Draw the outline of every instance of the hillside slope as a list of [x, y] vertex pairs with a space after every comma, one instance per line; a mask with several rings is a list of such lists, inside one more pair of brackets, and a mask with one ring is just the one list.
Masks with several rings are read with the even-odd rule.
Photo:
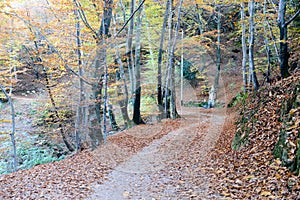
[[[254, 95], [238, 105], [239, 109], [236, 115], [232, 114], [227, 119], [226, 126], [219, 140], [215, 150], [212, 154], [214, 161], [206, 164], [207, 173], [214, 177], [213, 181], [217, 182], [217, 190], [225, 196], [234, 199], [300, 199], [300, 186], [298, 172], [299, 174], [300, 115], [300, 103], [299, 99], [300, 83], [300, 76], [298, 74], [278, 82], [271, 86], [262, 89]], [[232, 150], [233, 147], [240, 150]]]

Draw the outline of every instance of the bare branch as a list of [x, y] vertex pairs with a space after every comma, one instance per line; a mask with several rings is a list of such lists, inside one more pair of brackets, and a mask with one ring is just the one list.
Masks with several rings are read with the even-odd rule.
[[81, 3], [76, 0], [74, 0], [74, 3], [77, 8], [78, 8], [78, 12], [81, 19], [84, 24], [94, 35], [95, 39], [99, 39], [100, 38], [98, 33], [96, 32], [88, 22], [85, 14], [82, 8]]
[[138, 10], [141, 8], [145, 1], [146, 0], [143, 0], [139, 5], [137, 8], [132, 14], [122, 27], [114, 36], [115, 39], [122, 31], [123, 31], [126, 26], [130, 21]]
[[282, 29], [283, 28], [289, 25], [300, 13], [300, 8], [294, 15], [294, 16], [289, 19], [286, 23], [282, 25]]

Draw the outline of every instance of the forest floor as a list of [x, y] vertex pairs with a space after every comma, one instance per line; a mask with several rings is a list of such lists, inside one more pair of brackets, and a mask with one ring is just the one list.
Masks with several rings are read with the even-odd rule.
[[72, 155], [61, 161], [36, 166], [28, 170], [21, 170], [15, 173], [0, 176], [0, 199], [84, 199], [172, 199], [177, 198], [181, 199], [200, 198], [221, 199], [212, 189], [214, 184], [209, 184], [210, 179], [202, 169], [201, 164], [210, 161], [208, 154], [213, 148], [221, 132], [224, 123], [225, 115], [225, 109], [214, 109], [206, 110], [199, 108], [183, 108], [180, 112], [182, 118], [174, 120], [164, 120], [160, 123], [152, 125], [140, 125], [109, 137], [109, 142], [101, 147], [94, 151], [86, 151]]
[[[214, 194], [210, 194], [207, 179], [201, 170], [201, 164], [205, 160], [209, 159], [208, 153], [214, 146], [223, 126], [225, 116], [219, 113], [217, 114], [209, 113], [211, 114], [201, 113], [200, 109], [193, 109], [193, 112], [185, 110], [181, 116], [183, 118], [177, 122], [181, 125], [178, 128], [169, 132], [161, 138], [154, 141], [144, 148], [139, 151], [124, 162], [118, 165], [108, 174], [107, 179], [103, 184], [98, 184], [94, 185], [94, 193], [88, 199], [127, 199], [184, 199], [206, 197], [221, 199], [221, 197]], [[143, 137], [147, 136], [147, 130], [145, 129]]]
[[[39, 165], [27, 170], [21, 170], [15, 173], [0, 176], [0, 199], [131, 199], [280, 199], [300, 199], [300, 186], [299, 177], [289, 172], [287, 168], [282, 167], [279, 160], [274, 160], [272, 156], [272, 147], [265, 133], [259, 132], [250, 148], [239, 151], [232, 150], [232, 142], [236, 129], [236, 122], [238, 117], [237, 108], [221, 108], [205, 109], [192, 107], [178, 108], [182, 118], [174, 120], [164, 120], [160, 123], [140, 125], [108, 137], [108, 143], [93, 151], [86, 150], [77, 154], [69, 155], [65, 160]], [[230, 91], [231, 87], [226, 86], [223, 92], [227, 100], [232, 98]], [[274, 122], [266, 115], [262, 115], [269, 123]], [[273, 104], [268, 107], [261, 107], [273, 110]], [[29, 111], [33, 108], [28, 106]]]

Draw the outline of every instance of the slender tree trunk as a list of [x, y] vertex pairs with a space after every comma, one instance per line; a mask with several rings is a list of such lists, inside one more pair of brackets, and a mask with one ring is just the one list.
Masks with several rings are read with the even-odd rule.
[[199, 8], [197, 3], [195, 6], [195, 8], [197, 15], [197, 20], [199, 25], [198, 26], [198, 34], [201, 35], [203, 34], [203, 27], [204, 25], [202, 20], [203, 20], [201, 15], [203, 11], [203, 8]]
[[100, 66], [102, 66], [105, 54], [105, 50], [101, 49], [104, 47], [102, 47], [98, 44], [97, 48], [96, 59], [94, 67], [94, 72], [93, 78], [95, 81], [93, 87], [92, 85], [92, 90], [91, 103], [89, 106], [88, 110], [89, 131], [88, 131], [91, 141], [92, 149], [95, 149], [100, 145], [104, 138], [101, 129], [101, 101], [103, 82], [101, 77]]
[[220, 46], [221, 30], [221, 6], [219, 5], [217, 5], [218, 10], [217, 17], [217, 39], [216, 56], [216, 71], [215, 78], [214, 82], [215, 88], [218, 88], [219, 84], [220, 68], [221, 62], [221, 50]]
[[112, 129], [116, 131], [120, 129], [119, 128], [115, 119], [115, 116], [113, 112], [113, 106], [114, 105], [110, 104], [108, 106], [108, 113], [110, 121], [110, 126], [111, 124]]
[[[130, 90], [131, 96], [133, 96], [135, 88], [134, 83], [134, 68], [133, 59], [132, 48], [133, 38], [134, 20], [134, 16], [133, 16], [130, 21], [127, 38], [126, 49], [127, 59], [127, 63], [129, 75], [130, 85]], [[132, 15], [135, 9], [135, 4], [136, 0], [131, 0], [131, 6], [130, 15]]]
[[169, 6], [171, 0], [166, 0], [166, 6], [163, 23], [161, 31], [160, 44], [158, 54], [158, 61], [157, 80], [157, 100], [159, 108], [160, 113], [163, 113], [164, 109], [163, 108], [163, 101], [162, 82], [162, 63], [163, 51], [165, 32], [168, 18]]
[[103, 16], [102, 23], [99, 29], [99, 32], [100, 36], [104, 36], [104, 34], [107, 38], [109, 35], [109, 30], [111, 22], [112, 16], [113, 0], [104, 0], [104, 11]]
[[[183, 53], [184, 47], [183, 49], [183, 45], [182, 43], [181, 54], [181, 60], [180, 65], [181, 71], [180, 69], [181, 74], [180, 72], [181, 87], [180, 92], [181, 92], [180, 95], [180, 105], [182, 106], [184, 105], [183, 100], [183, 60], [184, 62], [183, 55], [184, 57]], [[182, 30], [181, 40], [183, 43], [184, 34], [184, 30]]]
[[[141, 76], [140, 78], [141, 71], [140, 58], [141, 41], [141, 36], [142, 16], [142, 12], [143, 8], [142, 6], [138, 12], [137, 23], [136, 43], [135, 54], [135, 78], [136, 82], [135, 87], [135, 99], [134, 104], [133, 121], [135, 124], [139, 124], [144, 123], [141, 117], [140, 109], [141, 99]], [[140, 3], [142, 2], [141, 0]]]
[[[266, 81], [267, 83], [271, 82], [269, 80], [271, 73], [271, 52], [269, 47], [269, 43], [267, 35], [267, 30], [266, 26], [267, 20], [265, 17], [265, 23], [263, 24], [264, 34], [264, 42], [266, 46], [266, 53], [268, 62], [267, 65], [267, 72], [265, 76], [266, 76], [265, 79], [266, 77]], [[267, 13], [267, 2], [268, 1], [264, 0], [264, 4], [263, 11], [264, 16], [268, 16], [266, 15]]]
[[[124, 91], [122, 92], [121, 84], [117, 84], [117, 91], [119, 98], [123, 93], [124, 97], [118, 101], [121, 111], [122, 116], [124, 121], [124, 125], [126, 129], [127, 128], [129, 123], [130, 123], [130, 119], [128, 113], [128, 90], [125, 73], [122, 61], [121, 60], [118, 46], [117, 41], [115, 41], [116, 57], [116, 62], [118, 65], [119, 69], [120, 70], [116, 72], [116, 81], [122, 81], [123, 83], [124, 88], [123, 89]], [[116, 35], [116, 22], [114, 18], [113, 22], [114, 21], [115, 28], [114, 29], [114, 35]]]
[[176, 28], [175, 33], [171, 50], [170, 65], [172, 69], [172, 77], [171, 79], [172, 83], [171, 100], [171, 117], [174, 119], [180, 117], [177, 111], [176, 104], [176, 96], [175, 79], [175, 71], [174, 58], [174, 54], [177, 41], [178, 34], [179, 32], [181, 17], [181, 12], [183, 0], [180, 0], [178, 8], [178, 14]]
[[[11, 20], [11, 31], [10, 29], [11, 37], [11, 47], [10, 54], [11, 52], [10, 61], [10, 75], [11, 73], [10, 79], [11, 79], [9, 95], [11, 95], [13, 91], [13, 77], [17, 82], [17, 72], [16, 74], [17, 68], [15, 63], [16, 61], [16, 56], [14, 54], [14, 46], [15, 44], [12, 32], [13, 32], [14, 22], [13, 17]], [[14, 73], [14, 77], [13, 76]]]
[[104, 77], [103, 81], [104, 89], [104, 96], [103, 101], [104, 99], [103, 105], [104, 103], [103, 108], [103, 133], [104, 143], [108, 142], [107, 141], [107, 128], [106, 124], [107, 120], [106, 116], [107, 114], [108, 98], [108, 91], [107, 93], [108, 89], [108, 66], [106, 62], [106, 58], [105, 56], [104, 65]]
[[272, 27], [270, 25], [268, 21], [268, 20], [267, 18], [266, 23], [267, 23], [271, 38], [272, 38], [274, 48], [276, 53], [276, 57], [278, 61], [279, 65], [280, 63], [280, 57], [277, 45], [276, 39], [273, 33]]
[[66, 134], [63, 128], [63, 123], [58, 111], [58, 106], [57, 108], [56, 103], [54, 99], [54, 96], [51, 89], [50, 83], [49, 76], [45, 68], [43, 70], [45, 75], [46, 87], [50, 100], [52, 106], [54, 110], [54, 114], [56, 118], [58, 121], [58, 125], [63, 141], [70, 152], [74, 151], [73, 145], [69, 142], [66, 136]]
[[[102, 130], [104, 142], [105, 144], [107, 141], [107, 128], [106, 124], [107, 120], [106, 116], [107, 114], [108, 94], [107, 92], [108, 88], [108, 68], [106, 60], [106, 38], [108, 35], [109, 27], [112, 16], [112, 7], [108, 4], [106, 4], [110, 2], [108, 1], [104, 1], [104, 14], [102, 21], [102, 23], [100, 29], [100, 35], [103, 35], [102, 40], [102, 44], [105, 52], [105, 56], [103, 58], [104, 75], [103, 82], [104, 88], [103, 107], [103, 132]], [[105, 11], [108, 11], [107, 14]]]
[[16, 149], [15, 134], [15, 113], [14, 106], [12, 100], [10, 96], [6, 91], [4, 87], [0, 83], [0, 88], [7, 99], [10, 105], [11, 111], [12, 125], [12, 129], [10, 134], [9, 134], [11, 139], [13, 152], [13, 171], [16, 172], [17, 170], [17, 153]]
[[255, 27], [254, 22], [255, 4], [254, 0], [251, 0], [249, 3], [249, 12], [250, 16], [249, 31], [250, 36], [249, 41], [249, 65], [251, 80], [252, 81], [254, 90], [258, 90], [259, 86], [259, 85], [256, 74], [254, 62], [254, 28], [255, 30], [254, 25]]
[[[58, 125], [60, 133], [62, 137], [64, 143], [69, 151], [71, 151], [71, 152], [75, 150], [73, 147], [73, 146], [68, 140], [64, 131], [63, 127], [63, 123], [58, 111], [55, 100], [54, 101], [54, 96], [51, 89], [50, 83], [50, 79], [47, 70], [44, 68], [46, 67], [42, 65], [44, 74], [45, 74], [46, 88], [48, 94], [50, 99], [51, 104], [54, 110], [54, 114], [56, 118], [58, 121]], [[42, 59], [40, 55], [39, 54], [39, 49], [38, 44], [35, 40], [34, 43], [36, 50], [38, 53], [38, 61], [41, 62], [42, 62]]]
[[246, 68], [247, 60], [247, 53], [246, 38], [246, 34], [245, 17], [245, 5], [243, 1], [241, 4], [241, 19], [242, 37], [241, 36], [242, 44], [242, 52], [243, 56], [242, 61], [242, 72], [244, 87], [244, 93], [248, 92], [247, 91], [248, 80], [247, 79], [247, 66]]
[[[84, 92], [84, 83], [82, 79], [80, 79], [79, 82], [79, 100], [76, 113], [75, 128], [75, 135], [76, 147], [76, 151], [79, 151], [81, 148], [81, 136], [82, 132], [81, 132], [83, 124], [82, 125], [83, 117], [84, 115], [83, 110]], [[82, 54], [82, 49], [81, 51], [82, 43], [80, 36], [80, 21], [79, 23], [80, 18], [78, 12], [78, 10], [75, 10], [76, 22], [76, 34], [77, 46], [78, 66], [78, 72], [81, 77], [83, 76], [82, 59], [81, 60]]]
[[173, 24], [173, 0], [170, 0], [169, 6], [168, 17], [168, 54], [166, 64], [165, 82], [164, 95], [164, 113], [166, 118], [170, 118], [171, 117], [170, 110], [170, 101], [171, 97], [170, 97], [172, 93], [171, 94], [171, 89], [169, 88], [171, 84], [172, 66], [170, 63], [170, 59], [172, 59], [172, 44], [173, 32], [172, 28]]
[[122, 0], [120, 0], [119, 3], [120, 6], [122, 11], [123, 19], [123, 23], [127, 22], [126, 21], [126, 9], [124, 5]]
[[285, 24], [286, 3], [286, 0], [281, 0], [279, 1], [278, 20], [278, 24], [280, 32], [280, 67], [281, 77], [284, 78], [285, 78], [291, 75], [290, 74], [288, 70], [289, 68], [289, 62], [288, 64], [289, 56], [288, 50], [287, 35], [287, 27]]
[[[118, 101], [120, 106], [121, 111], [124, 122], [125, 127], [126, 129], [129, 123], [130, 123], [130, 119], [129, 117], [127, 107], [128, 109], [128, 91], [127, 84], [124, 71], [123, 64], [120, 58], [120, 57], [117, 45], [116, 48], [116, 58], [119, 68], [119, 72], [117, 72], [116, 76], [116, 80], [119, 81], [123, 81], [124, 87], [124, 93], [123, 91], [124, 98]], [[120, 85], [118, 84], [117, 88], [118, 90], [118, 96], [120, 97], [122, 94], [122, 90]]]

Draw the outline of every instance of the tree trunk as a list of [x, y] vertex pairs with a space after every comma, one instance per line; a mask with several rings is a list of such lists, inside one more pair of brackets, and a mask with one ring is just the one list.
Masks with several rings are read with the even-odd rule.
[[217, 88], [218, 88], [219, 84], [220, 69], [221, 61], [221, 50], [220, 46], [221, 30], [221, 6], [219, 5], [217, 5], [217, 11], [218, 9], [217, 18], [217, 39], [216, 56], [216, 71], [214, 83], [214, 87]]
[[[106, 61], [106, 57], [104, 57], [104, 77], [103, 82], [104, 88], [103, 107], [103, 133], [104, 143], [108, 142], [107, 141], [107, 128], [106, 124], [107, 120], [106, 116], [107, 112], [108, 98], [108, 67]], [[103, 40], [105, 41], [105, 39]], [[105, 44], [105, 42], [103, 43]]]
[[[127, 64], [128, 68], [130, 84], [130, 90], [131, 96], [133, 96], [135, 88], [134, 83], [134, 67], [132, 49], [133, 38], [134, 20], [134, 16], [133, 16], [130, 21], [130, 23], [128, 31], [126, 46]], [[135, 4], [136, 0], [131, 0], [131, 6], [130, 15], [132, 15], [135, 9]]]
[[104, 11], [103, 16], [102, 23], [99, 29], [100, 36], [109, 36], [109, 30], [112, 17], [113, 0], [104, 0]]
[[160, 113], [162, 113], [164, 112], [163, 105], [163, 100], [162, 81], [162, 59], [164, 42], [165, 32], [166, 27], [168, 18], [169, 6], [171, 0], [167, 0], [166, 3], [166, 11], [165, 9], [164, 19], [161, 31], [160, 44], [158, 54], [158, 62], [157, 81], [157, 100], [159, 108]]
[[[135, 97], [134, 106], [133, 117], [133, 121], [135, 124], [139, 124], [144, 123], [141, 117], [140, 109], [141, 97], [141, 79], [140, 75], [141, 73], [140, 56], [141, 41], [141, 36], [142, 16], [142, 12], [143, 8], [142, 6], [138, 12], [137, 23], [136, 43], [135, 54], [135, 78], [136, 82], [135, 87]], [[141, 0], [140, 3], [142, 2]]]
[[[120, 84], [117, 84], [117, 93], [120, 98], [123, 93], [124, 97], [118, 101], [121, 111], [122, 116], [124, 121], [124, 125], [126, 129], [127, 128], [130, 121], [127, 108], [128, 108], [128, 89], [123, 64], [121, 60], [118, 45], [116, 40], [115, 44], [116, 54], [116, 59], [115, 61], [119, 68], [119, 71], [116, 72], [116, 81], [123, 81], [123, 87], [124, 85], [123, 92]], [[114, 34], [116, 34], [116, 26], [115, 26], [114, 30]], [[114, 20], [114, 25], [116, 25], [115, 19]]]
[[10, 134], [9, 134], [11, 139], [13, 152], [13, 172], [16, 172], [17, 170], [17, 154], [15, 138], [15, 112], [12, 100], [9, 94], [8, 95], [4, 87], [0, 83], [0, 88], [7, 99], [10, 105], [11, 110], [12, 124], [12, 129]]
[[124, 98], [120, 99], [118, 102], [120, 106], [121, 111], [124, 122], [125, 127], [126, 129], [129, 123], [130, 123], [130, 119], [129, 117], [127, 108], [128, 104], [128, 92], [126, 80], [124, 71], [123, 64], [119, 56], [119, 53], [117, 49], [117, 61], [119, 68], [119, 72], [116, 72], [116, 80], [119, 81], [123, 81], [124, 87], [124, 92], [122, 92], [121, 85], [118, 84], [117, 87], [118, 92], [117, 92], [119, 97], [121, 97], [122, 93], [124, 96]]
[[285, 26], [285, 22], [286, 4], [286, 0], [281, 0], [279, 1], [278, 20], [278, 24], [280, 32], [280, 67], [281, 77], [284, 78], [285, 78], [291, 75], [290, 74], [288, 70], [289, 68], [288, 60], [289, 60], [288, 46], [287, 39], [287, 26]]
[[254, 62], [254, 30], [255, 32], [254, 23], [254, 16], [255, 10], [254, 5], [255, 7], [255, 2], [252, 0], [249, 3], [249, 15], [250, 13], [249, 32], [250, 36], [249, 41], [249, 67], [251, 79], [250, 80], [252, 81], [254, 90], [258, 90], [259, 86], [259, 85], [256, 74]]
[[[180, 92], [180, 105], [182, 106], [184, 105], [183, 98], [183, 64], [184, 58], [182, 57], [184, 57], [183, 53], [184, 49], [182, 44], [181, 52], [181, 56], [180, 69], [180, 83], [181, 87]], [[183, 41], [184, 35], [184, 30], [182, 30], [181, 41]]]
[[[101, 130], [101, 124], [102, 120], [101, 113], [101, 99], [102, 95], [103, 83], [105, 83], [107, 73], [106, 72], [107, 65], [106, 64], [107, 48], [106, 50], [105, 39], [108, 37], [111, 19], [112, 19], [112, 12], [113, 0], [105, 0], [104, 3], [103, 13], [103, 17], [101, 25], [99, 29], [100, 41], [97, 41], [96, 57], [95, 62], [94, 69], [93, 73], [94, 83], [92, 87], [92, 105], [89, 106], [89, 120], [90, 124], [89, 129], [89, 135], [91, 139], [92, 149], [94, 149], [102, 143], [102, 141], [106, 142], [106, 136]], [[106, 113], [106, 109], [104, 104], [104, 114]], [[106, 131], [106, 127], [104, 125], [104, 131]], [[103, 119], [105, 124], [106, 119], [107, 118]], [[105, 95], [104, 102], [107, 98]], [[105, 79], [103, 81], [103, 74]], [[104, 70], [104, 74], [103, 73]]]
[[171, 62], [173, 57], [172, 52], [172, 44], [173, 32], [172, 28], [173, 24], [173, 0], [170, 0], [168, 14], [168, 54], [166, 62], [165, 84], [164, 91], [164, 114], [166, 118], [170, 118], [171, 117], [170, 110], [170, 103], [171, 97], [170, 97], [172, 93], [170, 88], [169, 88], [171, 84], [172, 69], [172, 65], [170, 64], [170, 60]]
[[[58, 109], [56, 105], [56, 103], [54, 99], [54, 96], [51, 89], [49, 76], [47, 71], [44, 65], [42, 65], [44, 74], [45, 74], [45, 78], [46, 84], [45, 83], [47, 93], [48, 93], [52, 107], [53, 107], [53, 111], [55, 116], [58, 121], [58, 125], [60, 133], [62, 137], [64, 143], [69, 151], [71, 151], [71, 152], [75, 150], [73, 147], [73, 146], [68, 140], [64, 131], [63, 127], [63, 123], [61, 118], [59, 115]], [[35, 40], [34, 42], [36, 50], [38, 53], [38, 61], [42, 63], [42, 59], [39, 54], [39, 47], [37, 42]]]
[[[266, 49], [267, 61], [268, 61], [267, 64], [267, 73], [265, 75], [266, 82], [268, 83], [270, 82], [269, 78], [270, 80], [271, 70], [271, 51], [269, 47], [269, 43], [267, 35], [267, 30], [266, 26], [267, 22], [267, 20], [265, 17], [265, 22], [263, 26], [264, 30], [264, 42], [266, 46], [266, 47], [265, 51]], [[268, 16], [266, 15], [267, 13], [267, 2], [268, 1], [264, 0], [264, 4], [263, 11], [264, 16]]]
[[244, 87], [244, 93], [248, 92], [247, 91], [248, 80], [247, 79], [247, 66], [246, 68], [247, 60], [247, 53], [246, 38], [246, 34], [245, 17], [245, 5], [243, 1], [241, 4], [241, 19], [242, 37], [241, 36], [242, 44], [242, 52], [243, 56], [242, 61], [242, 72]]
[[113, 112], [113, 105], [111, 104], [109, 105], [108, 106], [108, 113], [110, 121], [110, 126], [111, 124], [112, 129], [116, 131], [120, 129], [119, 128], [115, 119], [115, 116]]
[[170, 110], [171, 118], [178, 118], [179, 116], [178, 112], [177, 114], [176, 103], [176, 98], [175, 79], [175, 74], [174, 57], [174, 53], [176, 45], [178, 34], [180, 26], [180, 20], [182, 4], [183, 0], [180, 0], [180, 2], [178, 8], [178, 16], [176, 26], [175, 34], [173, 38], [173, 42], [171, 46], [170, 47], [169, 56], [168, 61], [169, 59], [169, 64], [170, 86], [171, 90], [170, 103]]
[[[82, 119], [84, 115], [83, 110], [84, 92], [84, 83], [82, 79], [80, 79], [79, 82], [79, 99], [76, 113], [75, 126], [75, 135], [76, 147], [76, 151], [79, 151], [81, 148], [81, 142], [82, 126], [83, 126], [82, 122], [83, 120]], [[80, 21], [79, 23], [80, 18], [79, 15], [78, 10], [75, 10], [76, 22], [76, 34], [77, 46], [78, 66], [78, 72], [81, 77], [83, 76], [82, 60], [81, 59], [82, 53], [81, 49], [82, 45], [82, 42], [80, 36]]]

